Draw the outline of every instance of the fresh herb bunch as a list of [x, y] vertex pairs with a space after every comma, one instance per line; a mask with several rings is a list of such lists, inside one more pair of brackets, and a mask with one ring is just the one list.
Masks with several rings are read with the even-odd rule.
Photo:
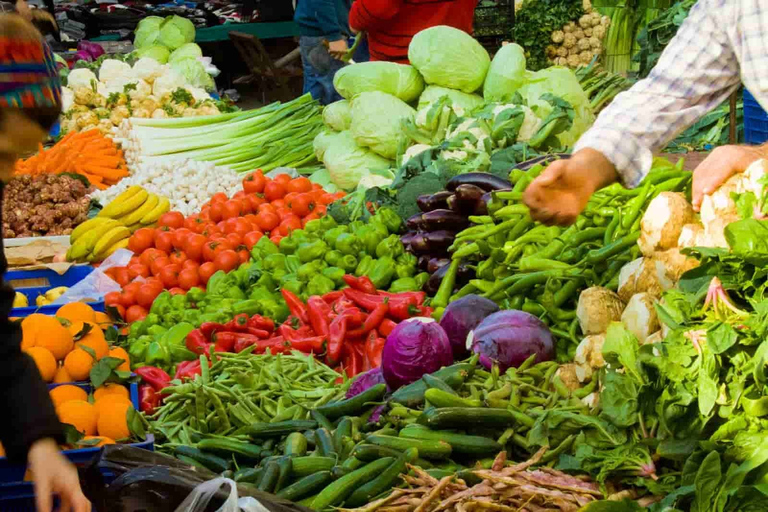
[[658, 18], [650, 22], [640, 33], [637, 40], [641, 51], [633, 57], [633, 62], [640, 63], [639, 76], [643, 78], [647, 76], [659, 60], [659, 57], [687, 17], [690, 10], [696, 2], [695, 0], [683, 0], [677, 2], [660, 14]]
[[527, 68], [534, 71], [542, 69], [550, 66], [545, 49], [551, 42], [552, 33], [560, 29], [567, 23], [578, 19], [585, 13], [581, 2], [570, 0], [528, 0], [521, 9], [517, 12], [514, 26], [511, 32], [512, 40], [526, 49]]

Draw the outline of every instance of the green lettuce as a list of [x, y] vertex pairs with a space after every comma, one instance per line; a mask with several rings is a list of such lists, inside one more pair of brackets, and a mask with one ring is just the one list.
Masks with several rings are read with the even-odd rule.
[[195, 39], [195, 28], [193, 23], [188, 19], [175, 15], [164, 18], [160, 26], [159, 35], [157, 39], [158, 43], [163, 45], [172, 50], [176, 49], [187, 43], [192, 43]]
[[323, 110], [323, 120], [326, 126], [335, 131], [343, 131], [349, 129], [351, 122], [351, 104], [346, 100], [342, 100], [333, 103], [327, 106]]
[[396, 157], [400, 140], [404, 135], [401, 128], [403, 121], [413, 120], [416, 111], [403, 101], [389, 94], [376, 91], [362, 93], [355, 97], [352, 103], [351, 133], [358, 145], [369, 148], [374, 152], [387, 159], [392, 160]]
[[348, 130], [339, 134], [331, 136], [323, 155], [323, 162], [328, 170], [334, 184], [343, 190], [354, 190], [362, 178], [372, 173], [386, 173], [389, 169], [392, 162], [356, 144], [355, 139]]
[[203, 56], [203, 53], [201, 49], [197, 44], [193, 43], [185, 43], [171, 53], [169, 59], [168, 57], [168, 62], [172, 63], [185, 58], [198, 58]]
[[155, 16], [148, 16], [140, 21], [135, 32], [134, 47], [137, 49], [141, 49], [156, 44], [159, 37], [160, 27], [163, 22], [163, 18]]
[[486, 101], [501, 102], [510, 100], [525, 82], [526, 78], [526, 61], [523, 48], [513, 43], [504, 46], [497, 52], [492, 61], [483, 87], [483, 96]]
[[151, 58], [161, 64], [166, 64], [168, 61], [170, 55], [170, 51], [164, 46], [157, 44], [149, 46], [146, 46], [140, 49], [136, 50], [136, 57], [141, 58], [146, 57]]
[[412, 66], [388, 62], [366, 62], [344, 67], [335, 74], [334, 81], [334, 86], [340, 95], [347, 99], [351, 99], [358, 94], [365, 92], [379, 91], [390, 94], [406, 102], [410, 102], [418, 98], [424, 89], [424, 81], [416, 69]]
[[444, 96], [449, 98], [454, 109], [458, 106], [467, 113], [482, 105], [484, 101], [482, 97], [476, 94], [469, 94], [456, 90], [434, 85], [429, 85], [424, 91], [419, 99], [418, 110], [428, 107], [434, 102]]

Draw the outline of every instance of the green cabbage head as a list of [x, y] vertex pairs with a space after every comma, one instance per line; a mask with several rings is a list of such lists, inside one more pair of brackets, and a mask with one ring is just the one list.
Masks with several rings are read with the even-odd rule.
[[501, 47], [492, 60], [483, 88], [483, 95], [486, 101], [493, 102], [503, 102], [509, 100], [526, 81], [526, 61], [523, 48], [513, 43]]
[[185, 43], [171, 53], [169, 59], [168, 57], [168, 62], [172, 63], [179, 60], [186, 58], [198, 58], [203, 56], [203, 53], [201, 49], [197, 44], [193, 43]]
[[470, 94], [455, 90], [433, 85], [430, 85], [425, 89], [418, 102], [418, 110], [427, 107], [435, 101], [444, 96], [449, 98], [454, 108], [458, 107], [462, 109], [467, 113], [484, 104], [483, 98], [476, 94]]
[[445, 26], [435, 26], [422, 31], [415, 35], [410, 44], [408, 54], [410, 62], [422, 75], [426, 83], [459, 90], [468, 93], [473, 93], [482, 87], [490, 65], [490, 58], [488, 52], [470, 35], [456, 28]]
[[148, 16], [140, 21], [135, 32], [134, 47], [138, 49], [154, 45], [159, 37], [160, 30], [160, 26], [163, 22], [163, 18], [156, 16]]
[[171, 50], [175, 50], [186, 43], [192, 43], [195, 39], [195, 28], [193, 23], [188, 19], [175, 15], [165, 18], [160, 26], [160, 32], [157, 42], [165, 46]]
[[351, 106], [348, 100], [341, 100], [328, 105], [323, 110], [323, 120], [326, 126], [338, 132], [350, 129], [349, 128], [351, 123]]
[[401, 125], [404, 120], [413, 119], [416, 113], [414, 109], [398, 98], [386, 93], [376, 91], [361, 93], [355, 97], [352, 103], [352, 118], [350, 130], [358, 145], [369, 148], [376, 154], [393, 161], [396, 156], [400, 139], [404, 136]]
[[422, 92], [424, 88], [424, 81], [418, 71], [409, 65], [378, 61], [361, 63], [345, 67], [338, 71], [334, 78], [334, 86], [340, 95], [347, 99], [351, 99], [358, 94], [365, 92], [379, 91], [390, 94], [406, 102], [410, 102], [416, 99]]
[[203, 64], [195, 58], [186, 58], [170, 63], [171, 68], [175, 70], [185, 78], [186, 84], [208, 90], [215, 89], [215, 84], [213, 78], [207, 73]]
[[329, 137], [323, 156], [323, 161], [330, 174], [333, 183], [340, 188], [346, 190], [354, 190], [362, 178], [372, 173], [384, 173], [389, 170], [392, 162], [356, 144], [355, 139], [349, 130]]
[[169, 61], [170, 51], [166, 47], [158, 44], [149, 46], [138, 49], [135, 53], [137, 58], [149, 57], [161, 64], [165, 64]]

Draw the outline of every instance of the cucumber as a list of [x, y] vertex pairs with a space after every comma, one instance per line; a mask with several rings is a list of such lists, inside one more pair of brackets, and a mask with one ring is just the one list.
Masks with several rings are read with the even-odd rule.
[[182, 446], [184, 445], [175, 447], [175, 454], [187, 457], [196, 461], [215, 473], [221, 473], [229, 468], [230, 464], [229, 461], [217, 456], [207, 453], [205, 453], [198, 449], [190, 446]]
[[204, 471], [209, 471], [211, 470], [196, 460], [190, 457], [179, 454], [174, 455], [178, 460]]
[[357, 395], [348, 399], [330, 403], [319, 407], [315, 409], [331, 421], [333, 421], [343, 416], [356, 416], [364, 409], [367, 403], [372, 402], [376, 402], [382, 399], [386, 392], [386, 384], [382, 383], [376, 385]]
[[482, 407], [484, 403], [480, 400], [461, 397], [454, 393], [452, 394], [440, 389], [432, 388], [425, 391], [425, 399], [436, 408], [457, 407], [464, 407], [469, 408]]
[[345, 507], [352, 508], [362, 506], [368, 503], [374, 498], [386, 490], [394, 487], [400, 474], [405, 472], [407, 464], [415, 461], [418, 456], [418, 451], [414, 448], [409, 448], [378, 476], [368, 483], [357, 488], [345, 502]]
[[332, 479], [336, 480], [348, 474], [353, 472], [354, 470], [349, 468], [345, 468], [344, 465], [340, 466], [336, 465], [331, 471]]
[[439, 389], [453, 395], [459, 396], [458, 395], [455, 390], [442, 380], [429, 374], [425, 374], [422, 378], [429, 389]]
[[308, 442], [305, 436], [299, 432], [292, 432], [286, 439], [284, 449], [284, 454], [288, 456], [303, 456], [307, 454]]
[[366, 438], [366, 442], [397, 450], [404, 451], [410, 448], [416, 448], [420, 457], [428, 459], [446, 459], [451, 455], [452, 451], [451, 445], [443, 441], [430, 441], [418, 439], [409, 439], [390, 436], [374, 435], [370, 435]]
[[329, 420], [324, 414], [317, 410], [310, 411], [310, 415], [317, 423], [319, 427], [325, 428], [330, 431], [333, 431], [333, 424]]
[[306, 456], [302, 457], [296, 457], [292, 459], [292, 476], [300, 478], [307, 476], [320, 471], [329, 471], [336, 465], [336, 459], [329, 457], [325, 457]]
[[504, 409], [482, 408], [467, 408], [452, 407], [448, 408], [433, 408], [425, 410], [415, 421], [419, 424], [424, 425], [434, 430], [464, 428], [470, 425], [474, 428], [488, 428], [505, 429], [516, 424], [514, 417], [510, 412]]
[[289, 480], [290, 475], [292, 470], [292, 464], [290, 456], [284, 456], [277, 461], [278, 466], [279, 470], [279, 475], [276, 483], [272, 491], [270, 491], [274, 493], [279, 491], [286, 486]]
[[298, 501], [319, 491], [332, 481], [331, 474], [329, 471], [321, 471], [305, 477], [284, 488], [276, 493], [277, 496], [294, 502]]
[[270, 461], [264, 469], [264, 472], [260, 481], [257, 486], [258, 490], [271, 493], [278, 481], [280, 473], [280, 468], [277, 461]]
[[445, 477], [454, 475], [453, 471], [435, 468], [426, 469], [426, 473], [435, 478], [439, 480]]
[[315, 431], [317, 447], [318, 451], [321, 456], [337, 458], [337, 450], [334, 444], [333, 439], [329, 431], [324, 428], [320, 428]]
[[308, 497], [304, 498], [298, 502], [296, 503], [299, 505], [306, 508], [311, 508], [312, 504], [317, 496], [318, 495], [311, 495]]
[[317, 511], [321, 511], [339, 504], [345, 500], [356, 488], [370, 481], [387, 468], [395, 459], [387, 457], [370, 463], [340, 478], [329, 485], [319, 493], [311, 504], [311, 508]]
[[341, 444], [339, 448], [339, 460], [342, 461], [346, 460], [352, 452], [356, 444], [351, 437], [344, 436], [341, 440]]
[[397, 458], [402, 454], [402, 450], [393, 449], [388, 447], [371, 444], [362, 444], [355, 447], [352, 453], [352, 456], [363, 461], [369, 462], [384, 457], [392, 457]]
[[[449, 386], [454, 389], [459, 388], [474, 372], [477, 362], [478, 357], [474, 356], [469, 363], [460, 363], [445, 367], [430, 375], [445, 382]], [[421, 379], [399, 389], [392, 394], [390, 401], [403, 405], [410, 408], [415, 408], [423, 404], [425, 399], [424, 394], [427, 389], [427, 384]]]
[[208, 438], [200, 441], [197, 445], [200, 450], [214, 452], [230, 458], [234, 455], [256, 461], [260, 460], [262, 451], [260, 446], [249, 443], [231, 439], [213, 438]]
[[[313, 420], [290, 420], [273, 423], [267, 423], [259, 422], [238, 430], [234, 434], [246, 434], [254, 438], [265, 438], [263, 437], [278, 438], [294, 432], [300, 432], [309, 429], [317, 428], [317, 422]], [[261, 447], [268, 449], [265, 445]]]
[[363, 465], [363, 461], [355, 457], [349, 457], [342, 463], [341, 467], [345, 469], [355, 470]]
[[481, 455], [494, 454], [499, 452], [504, 448], [495, 440], [481, 436], [467, 435], [444, 431], [436, 431], [426, 428], [413, 428], [407, 427], [400, 431], [399, 437], [403, 438], [428, 440], [437, 441], [443, 441], [451, 445], [454, 453], [476, 455]]
[[237, 482], [249, 483], [253, 484], [260, 480], [261, 476], [263, 473], [263, 468], [242, 468], [234, 474], [234, 480]]
[[333, 433], [334, 439], [334, 444], [339, 452], [342, 448], [342, 439], [345, 437], [351, 437], [352, 433], [352, 420], [348, 417], [344, 417], [339, 421], [338, 425]]

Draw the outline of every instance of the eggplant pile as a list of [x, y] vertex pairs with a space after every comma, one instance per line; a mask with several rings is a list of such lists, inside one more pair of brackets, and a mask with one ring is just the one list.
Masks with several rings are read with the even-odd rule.
[[[448, 250], [458, 233], [471, 225], [469, 216], [488, 215], [488, 203], [492, 200], [492, 191], [511, 190], [511, 182], [487, 173], [475, 172], [456, 176], [447, 183], [446, 190], [418, 197], [417, 204], [421, 212], [409, 218], [406, 222], [407, 232], [400, 238], [407, 250], [417, 256], [419, 268], [431, 274], [429, 280], [423, 289], [432, 296], [436, 293], [451, 261]], [[473, 279], [474, 273], [470, 267], [462, 265], [459, 269], [455, 287], [459, 289]]]

